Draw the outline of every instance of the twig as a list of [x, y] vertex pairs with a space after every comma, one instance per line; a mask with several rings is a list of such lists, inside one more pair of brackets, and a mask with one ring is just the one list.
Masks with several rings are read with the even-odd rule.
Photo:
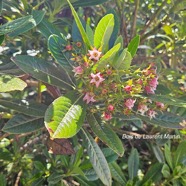
[[131, 33], [131, 38], [129, 39], [131, 39], [135, 36], [136, 32], [136, 28], [137, 16], [139, 6], [140, 0], [135, 0], [135, 8], [134, 12], [133, 21]]
[[13, 185], [15, 186], [19, 186], [19, 182], [22, 174], [22, 170], [18, 173], [15, 184]]

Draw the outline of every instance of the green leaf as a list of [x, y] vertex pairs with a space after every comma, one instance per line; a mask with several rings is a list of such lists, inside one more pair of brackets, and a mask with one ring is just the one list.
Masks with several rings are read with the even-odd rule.
[[186, 127], [184, 126], [182, 126], [181, 123], [185, 119], [177, 115], [175, 115], [171, 113], [165, 112], [158, 112], [158, 113], [155, 118], [150, 119], [148, 116], [144, 116], [137, 114], [137, 115], [140, 119], [144, 121], [148, 124], [158, 125], [159, 126], [167, 128], [178, 129], [182, 129]]
[[0, 175], [0, 186], [6, 186], [7, 184], [5, 175], [1, 174]]
[[0, 35], [0, 46], [2, 44], [5, 38], [5, 36], [4, 35]]
[[55, 172], [51, 174], [47, 179], [47, 181], [51, 184], [56, 184], [62, 180], [63, 176], [63, 174], [61, 173]]
[[131, 54], [126, 50], [128, 49], [124, 49], [120, 55], [117, 61], [112, 63], [112, 64], [114, 67], [115, 68], [120, 71], [121, 70], [127, 70], [129, 69], [131, 64], [132, 58]]
[[119, 43], [112, 48], [105, 54], [103, 56], [98, 62], [94, 65], [93, 70], [99, 69], [100, 70], [104, 69], [107, 64], [108, 64], [110, 59], [113, 57], [114, 57], [115, 54], [119, 51], [120, 47], [120, 43]]
[[22, 55], [18, 55], [14, 58], [11, 60], [25, 72], [28, 74], [30, 74], [35, 78], [42, 81], [55, 86], [63, 88], [70, 89], [73, 87], [64, 70], [60, 68], [55, 66], [50, 62], [48, 62], [42, 59], [30, 56]]
[[92, 6], [96, 5], [101, 4], [108, 1], [109, 0], [87, 0], [89, 1], [85, 0], [79, 0], [77, 1], [73, 3], [72, 3], [74, 7], [79, 7], [88, 6]]
[[174, 105], [172, 106], [182, 107], [186, 108], [186, 102], [183, 100], [175, 98], [170, 96], [158, 95], [153, 95], [148, 97], [150, 98], [150, 99], [154, 101], [161, 102], [168, 105]]
[[175, 167], [181, 163], [183, 158], [186, 156], [186, 141], [182, 141], [179, 145], [175, 153], [174, 154], [174, 167]]
[[108, 163], [115, 161], [118, 159], [118, 156], [112, 149], [108, 148], [103, 148], [102, 151]]
[[24, 81], [19, 78], [8, 75], [1, 75], [0, 78], [0, 92], [8, 92], [18, 90], [20, 91], [25, 90], [23, 89], [27, 87], [27, 85]]
[[23, 115], [24, 114], [18, 114], [16, 115], [6, 123], [2, 130], [5, 132], [11, 133], [14, 134], [19, 134], [23, 133], [32, 132], [39, 129], [44, 127], [44, 122], [42, 118], [35, 117]]
[[80, 32], [85, 45], [89, 48], [91, 47], [91, 45], [88, 37], [83, 27], [83, 25], [82, 25], [80, 20], [75, 10], [69, 0], [67, 0], [67, 1], [69, 5], [73, 15], [76, 22], [77, 26], [78, 27]]
[[114, 179], [122, 185], [124, 185], [122, 186], [126, 185], [126, 179], [123, 172], [122, 171], [120, 167], [116, 162], [111, 162], [113, 163], [109, 163], [109, 167], [110, 167], [111, 174], [113, 178]]
[[2, 11], [3, 5], [3, 0], [0, 0], [0, 16]]
[[96, 135], [109, 147], [114, 151], [120, 156], [123, 156], [124, 152], [124, 150], [123, 145], [121, 141], [117, 135], [107, 124], [101, 123], [101, 121], [94, 115], [90, 113], [87, 116], [87, 120], [89, 124], [90, 125], [92, 130], [95, 134]]
[[134, 57], [137, 51], [140, 41], [140, 36], [138, 35], [134, 37], [130, 42], [128, 46], [128, 50], [130, 53], [132, 57]]
[[108, 14], [104, 16], [99, 22], [95, 30], [94, 41], [94, 48], [95, 46], [98, 50], [98, 48], [102, 48], [103, 46], [108, 45], [108, 43], [110, 39], [114, 26], [114, 15], [112, 14]]
[[68, 58], [63, 50], [64, 50], [65, 46], [67, 45], [67, 41], [62, 38], [62, 37], [55, 35], [51, 35], [48, 40], [48, 47], [53, 56], [61, 66], [65, 69], [71, 68], [70, 67], [70, 59], [68, 59]]
[[161, 177], [162, 176], [161, 172], [163, 165], [164, 164], [158, 163], [154, 164], [153, 164], [149, 169], [145, 175], [141, 183], [140, 182], [140, 186], [144, 186], [145, 184], [146, 183], [152, 180], [152, 181], [156, 183]]
[[86, 25], [86, 32], [88, 37], [91, 44], [92, 47], [94, 44], [94, 33], [91, 27], [87, 24]]
[[110, 183], [112, 182], [110, 170], [107, 162], [101, 150], [97, 144], [89, 133], [82, 129], [82, 133], [81, 133], [83, 137], [87, 151], [88, 154], [93, 167], [98, 176], [103, 183], [104, 184], [108, 186], [109, 186], [113, 185]]
[[14, 30], [13, 32], [9, 33], [9, 36], [14, 37], [18, 35], [22, 34], [30, 30], [38, 25], [42, 20], [45, 14], [45, 12], [40, 10], [33, 10], [32, 13], [32, 20], [31, 20], [22, 26]]
[[12, 109], [18, 112], [24, 113], [26, 115], [36, 116], [40, 117], [44, 117], [44, 116], [47, 106], [40, 103], [35, 102], [33, 101], [21, 100], [6, 98], [0, 98], [0, 105], [1, 105], [7, 108]]
[[24, 27], [25, 25], [34, 21], [31, 15], [23, 17], [22, 17], [7, 23], [1, 26], [0, 27], [0, 35], [8, 34], [8, 33], [12, 32], [17, 29]]
[[61, 33], [60, 32], [55, 26], [55, 25], [51, 23], [45, 18], [44, 17], [40, 23], [39, 23], [37, 27], [38, 29], [44, 37], [49, 38], [50, 35], [54, 34], [60, 36]]
[[82, 102], [80, 98], [75, 98], [75, 96], [63, 96], [58, 98], [48, 107], [48, 108], [45, 114], [45, 125], [49, 132], [51, 137], [54, 138], [69, 138], [75, 135], [80, 129], [84, 121], [85, 115], [85, 107], [84, 102]]
[[168, 165], [166, 164], [164, 164], [161, 171], [163, 175], [165, 178], [169, 178], [170, 176], [170, 169]]
[[164, 155], [163, 154], [159, 146], [157, 145], [152, 145], [152, 148], [155, 155], [157, 159], [160, 163], [165, 163]]
[[169, 147], [166, 143], [165, 145], [164, 152], [166, 161], [172, 170], [173, 170], [173, 164], [171, 152]]
[[128, 162], [128, 169], [129, 177], [131, 180], [135, 177], [136, 177], [138, 172], [139, 166], [139, 155], [137, 149], [133, 148], [129, 157]]

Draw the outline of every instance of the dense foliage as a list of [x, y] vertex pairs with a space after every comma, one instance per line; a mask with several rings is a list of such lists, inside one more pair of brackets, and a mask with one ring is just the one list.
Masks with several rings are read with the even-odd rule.
[[0, 30], [0, 118], [0, 164], [0, 185], [23, 185], [28, 186], [57, 185], [108, 185], [146, 186], [155, 185], [186, 185], [186, 144], [185, 140], [186, 116], [186, 101], [185, 94], [186, 90], [185, 59], [186, 55], [185, 51], [186, 27], [185, 16], [186, 0], [166, 0], [162, 1], [156, 0], [117, 0], [113, 1], [105, 0], [51, 0], [37, 1], [27, 0], [0, 0], [1, 23]]

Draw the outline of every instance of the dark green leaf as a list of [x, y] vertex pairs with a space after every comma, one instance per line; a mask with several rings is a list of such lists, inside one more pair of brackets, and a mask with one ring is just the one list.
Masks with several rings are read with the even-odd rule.
[[185, 119], [177, 115], [171, 114], [173, 113], [163, 112], [158, 112], [158, 113], [155, 118], [151, 119], [147, 116], [143, 116], [138, 114], [137, 116], [142, 120], [146, 122], [147, 124], [151, 124], [156, 125], [167, 128], [180, 129], [182, 129], [186, 127], [186, 126], [182, 126], [182, 124], [183, 120]]
[[0, 35], [0, 46], [3, 42], [5, 37], [4, 35]]
[[56, 184], [60, 181], [62, 180], [63, 176], [63, 175], [64, 174], [55, 172], [53, 173], [48, 177], [47, 181], [51, 184]]
[[4, 0], [0, 0], [0, 16], [2, 11], [3, 6], [3, 2], [2, 1]]
[[20, 91], [25, 90], [23, 89], [27, 87], [27, 85], [24, 81], [19, 78], [8, 75], [1, 75], [0, 78], [0, 92], [8, 92], [18, 90]]
[[0, 186], [6, 186], [7, 184], [5, 175], [1, 174], [0, 175]]
[[18, 28], [13, 31], [14, 32], [9, 33], [9, 36], [14, 37], [18, 35], [22, 34], [30, 30], [38, 25], [42, 20], [44, 16], [45, 12], [43, 11], [37, 10], [33, 10], [32, 13], [33, 18], [32, 21], [28, 22], [28, 23], [23, 25], [23, 26]]
[[186, 157], [186, 141], [184, 141], [180, 143], [174, 155], [174, 167], [175, 167], [180, 164], [183, 158]]
[[128, 50], [130, 53], [132, 57], [134, 57], [137, 51], [140, 41], [140, 36], [138, 35], [134, 37], [130, 42], [128, 46]]
[[54, 27], [56, 26], [51, 23], [45, 18], [44, 17], [40, 23], [39, 23], [37, 27], [38, 29], [41, 33], [41, 34], [47, 38], [49, 38], [50, 35], [54, 34], [60, 36], [60, 31], [56, 28]]
[[4, 60], [6, 61], [2, 61], [4, 62], [0, 64], [0, 73], [2, 74], [17, 75], [24, 74], [24, 72], [19, 69], [14, 63], [10, 61], [11, 62]]
[[24, 114], [20, 114], [16, 115], [6, 123], [2, 130], [5, 132], [11, 133], [14, 134], [19, 134], [23, 133], [32, 132], [36, 130], [40, 129], [44, 127], [44, 122], [42, 118], [35, 117], [23, 115]]
[[94, 115], [90, 113], [87, 116], [87, 120], [92, 129], [95, 134], [96, 135], [114, 151], [120, 156], [123, 156], [124, 152], [124, 150], [123, 145], [121, 141], [117, 135], [107, 124], [101, 123], [101, 120], [100, 120]]
[[162, 176], [161, 172], [163, 165], [164, 164], [159, 163], [155, 163], [157, 164], [152, 165], [145, 175], [141, 183], [140, 182], [140, 186], [144, 186], [145, 184], [146, 183], [152, 180], [152, 181], [156, 183], [161, 177]]
[[118, 182], [122, 185], [124, 186], [126, 183], [126, 179], [123, 172], [122, 171], [120, 167], [116, 162], [111, 162], [113, 163], [109, 163], [109, 165], [112, 177]]
[[136, 177], [138, 172], [139, 166], [139, 155], [137, 149], [133, 148], [129, 157], [128, 162], [128, 167], [129, 177], [131, 180], [135, 177]]
[[169, 147], [166, 143], [165, 145], [164, 152], [166, 161], [172, 170], [173, 170], [173, 164], [171, 152]]
[[159, 146], [157, 145], [152, 145], [152, 148], [157, 159], [160, 163], [164, 163], [165, 161], [164, 156]]
[[109, 167], [105, 158], [101, 150], [90, 134], [84, 130], [82, 130], [82, 133], [81, 133], [83, 137], [87, 151], [88, 154], [93, 167], [98, 176], [103, 183], [104, 184], [108, 186], [111, 186], [111, 175]]
[[1, 98], [0, 99], [0, 105], [1, 105], [7, 108], [12, 109], [18, 112], [25, 113], [23, 114], [39, 117], [44, 117], [44, 116], [47, 106], [40, 103], [38, 103], [33, 101], [21, 100], [13, 99], [7, 98], [9, 99]]
[[45, 82], [49, 84], [57, 86], [62, 88], [66, 88], [69, 89], [73, 87], [69, 81], [70, 81], [67, 76], [65, 71], [60, 68], [55, 66], [50, 62], [45, 61], [45, 60], [30, 56], [22, 55], [17, 55], [16, 57], [11, 60], [25, 72], [32, 75], [33, 77], [37, 79]]
[[64, 69], [69, 68], [70, 68], [70, 60], [66, 55], [64, 51], [63, 51], [67, 43], [68, 42], [61, 37], [56, 35], [51, 35], [48, 40], [48, 47], [53, 56], [57, 61]]
[[89, 1], [85, 0], [79, 0], [75, 2], [74, 1], [73, 6], [76, 7], [91, 6], [92, 6], [104, 3], [105, 2], [110, 1], [108, 0], [87, 0]]
[[82, 102], [80, 98], [76, 98], [71, 96], [64, 96], [57, 98], [48, 108], [45, 114], [45, 124], [52, 138], [69, 138], [75, 135], [80, 129], [84, 121], [85, 115], [86, 110], [85, 112], [86, 106], [85, 108], [84, 102]]

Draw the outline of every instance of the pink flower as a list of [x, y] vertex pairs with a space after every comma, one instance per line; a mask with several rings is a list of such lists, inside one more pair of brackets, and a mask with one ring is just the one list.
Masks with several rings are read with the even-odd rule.
[[90, 102], [96, 102], [96, 99], [95, 101], [93, 93], [89, 92], [87, 92], [84, 97], [83, 100], [84, 102], [85, 100], [88, 105]]
[[112, 114], [107, 112], [104, 112], [103, 115], [104, 115], [104, 119], [107, 120], [107, 121], [112, 119]]
[[158, 78], [154, 78], [150, 80], [148, 85], [154, 89], [155, 90], [156, 90], [158, 83]]
[[75, 75], [74, 76], [78, 75], [83, 74], [83, 68], [80, 66], [76, 66], [78, 67], [73, 67], [73, 70], [71, 71], [75, 72]]
[[128, 93], [130, 93], [132, 89], [133, 88], [129, 85], [128, 85], [124, 87], [124, 90]]
[[92, 49], [94, 50], [88, 50], [90, 58], [89, 56], [90, 61], [91, 60], [99, 61], [98, 60], [100, 59], [102, 52], [100, 52], [95, 48]]
[[156, 117], [157, 112], [156, 112], [153, 110], [148, 110], [147, 114], [150, 118], [151, 119]]
[[112, 112], [114, 110], [114, 106], [110, 104], [111, 105], [108, 105], [107, 109]]
[[137, 101], [132, 99], [127, 99], [124, 104], [127, 108], [131, 110], [134, 106], [134, 103]]
[[70, 51], [74, 48], [73, 47], [72, 45], [68, 45], [64, 48], [68, 51]]
[[162, 109], [166, 106], [164, 104], [160, 102], [156, 102], [156, 106]]
[[142, 114], [140, 115], [144, 115], [145, 112], [149, 110], [148, 109], [147, 105], [143, 104], [139, 104], [138, 107], [138, 111]]
[[145, 90], [147, 94], [155, 94], [154, 89], [153, 88], [149, 86], [145, 86]]
[[106, 79], [102, 78], [102, 75], [101, 77], [100, 72], [96, 74], [91, 73], [91, 78], [93, 79], [89, 82], [91, 83], [95, 83], [96, 87], [99, 87], [100, 83], [101, 83]]

